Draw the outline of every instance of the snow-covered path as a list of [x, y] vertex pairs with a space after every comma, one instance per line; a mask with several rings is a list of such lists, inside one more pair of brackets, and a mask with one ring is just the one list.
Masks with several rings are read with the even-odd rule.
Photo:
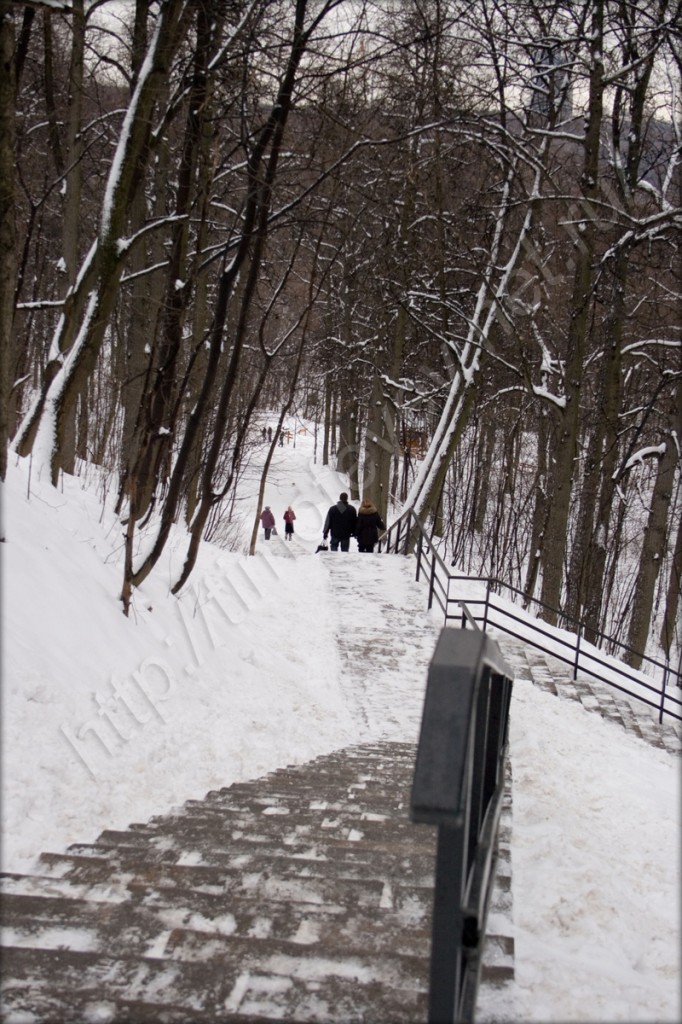
[[441, 626], [439, 618], [425, 610], [425, 588], [414, 580], [414, 563], [403, 558], [351, 552], [347, 554], [327, 552], [323, 555], [332, 593], [331, 601], [341, 659], [340, 687], [347, 707], [354, 719], [358, 742], [380, 738], [417, 743], [428, 668]]

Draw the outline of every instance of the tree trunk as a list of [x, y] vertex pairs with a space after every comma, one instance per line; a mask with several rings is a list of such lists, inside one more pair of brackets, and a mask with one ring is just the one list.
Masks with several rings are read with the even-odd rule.
[[48, 373], [40, 394], [25, 418], [16, 441], [17, 450], [24, 456], [32, 450], [37, 437], [40, 468], [47, 468], [55, 486], [66, 455], [65, 440], [71, 416], [78, 396], [95, 365], [117, 294], [125, 256], [118, 245], [125, 234], [130, 206], [141, 164], [148, 151], [148, 142], [152, 124], [152, 115], [160, 84], [164, 81], [171, 54], [180, 41], [179, 18], [186, 8], [182, 0], [170, 0], [161, 10], [154, 38], [151, 44], [146, 74], [140, 80], [126, 114], [126, 121], [112, 165], [103, 201], [99, 234], [83, 264], [77, 283], [66, 298], [62, 315], [53, 340], [50, 361], [55, 371]]
[[546, 410], [542, 409], [539, 416], [537, 439], [537, 467], [534, 486], [534, 500], [527, 572], [523, 586], [524, 596], [524, 608], [528, 608], [534, 597], [538, 574], [542, 559], [542, 549], [545, 535], [547, 519], [547, 417]]
[[329, 465], [331, 443], [330, 442], [333, 429], [332, 416], [332, 389], [331, 378], [328, 373], [324, 379], [324, 415], [323, 444], [322, 465], [325, 466]]
[[645, 652], [650, 629], [656, 581], [665, 555], [668, 515], [673, 491], [675, 472], [679, 457], [675, 438], [669, 438], [665, 445], [665, 451], [660, 459], [645, 533], [641, 551], [628, 637], [628, 645], [631, 649], [626, 659], [632, 668], [640, 668]]
[[665, 654], [666, 658], [670, 658], [674, 643], [682, 651], [682, 624], [679, 613], [682, 608], [680, 593], [682, 589], [682, 510], [679, 499], [680, 491], [678, 483], [678, 497], [676, 513], [677, 523], [677, 530], [675, 546], [670, 569], [663, 622], [661, 627], [660, 642]]
[[584, 367], [584, 355], [591, 303], [596, 226], [591, 203], [598, 195], [600, 140], [603, 110], [603, 1], [597, 0], [593, 9], [589, 103], [581, 184], [582, 190], [581, 220], [575, 246], [575, 265], [570, 310], [565, 373], [564, 406], [552, 405], [553, 428], [550, 434], [550, 463], [547, 524], [543, 554], [542, 603], [547, 606], [543, 611], [543, 619], [556, 625], [561, 597], [571, 497], [579, 432], [581, 384]]
[[396, 447], [394, 415], [390, 400], [384, 392], [382, 376], [376, 369], [373, 376], [367, 423], [365, 429], [365, 449], [362, 479], [362, 497], [367, 497], [372, 501], [385, 521], [389, 504], [389, 491], [391, 460]]
[[15, 69], [13, 4], [1, 1], [0, 6], [0, 252], [3, 256], [0, 260], [0, 479], [5, 480], [7, 468], [7, 446], [9, 438], [9, 406], [15, 351], [13, 327], [16, 274], [15, 175]]
[[358, 495], [358, 472], [359, 456], [358, 425], [358, 403], [357, 398], [343, 397], [339, 398], [340, 410], [338, 420], [338, 442], [336, 464], [337, 473], [349, 476], [349, 486], [351, 493], [355, 499]]
[[611, 299], [611, 314], [607, 325], [605, 350], [601, 362], [601, 382], [598, 401], [598, 450], [601, 454], [599, 491], [596, 506], [596, 518], [592, 521], [583, 573], [585, 582], [584, 595], [586, 639], [591, 642], [596, 641], [596, 632], [603, 630], [602, 611], [605, 572], [616, 483], [616, 469], [618, 458], [619, 417], [622, 395], [622, 357], [623, 329], [626, 318], [624, 298], [627, 275], [627, 253], [618, 253], [614, 273], [614, 287]]
[[169, 461], [179, 408], [178, 397], [178, 371], [183, 343], [183, 331], [188, 301], [196, 268], [188, 266], [188, 245], [195, 179], [200, 151], [204, 140], [204, 120], [207, 116], [210, 26], [207, 10], [200, 4], [197, 10], [196, 43], [188, 103], [187, 117], [176, 191], [176, 218], [168, 246], [168, 263], [159, 329], [158, 353], [151, 386], [144, 397], [139, 448], [132, 472], [135, 478], [134, 490], [136, 501], [130, 503], [129, 516], [136, 520], [144, 517], [163, 477]]

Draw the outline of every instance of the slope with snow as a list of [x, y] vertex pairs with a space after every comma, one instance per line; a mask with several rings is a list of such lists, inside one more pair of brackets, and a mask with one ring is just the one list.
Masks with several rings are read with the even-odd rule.
[[[353, 614], [341, 624], [328, 558], [345, 558], [343, 574], [355, 573], [359, 621], [364, 593], [376, 593], [376, 555], [314, 555], [326, 510], [345, 482], [314, 462], [314, 435], [307, 431], [277, 450], [264, 496], [280, 523], [287, 504], [297, 512], [296, 533], [291, 545], [280, 536], [266, 544], [260, 534], [255, 558], [246, 556], [265, 447], [255, 446], [251, 467], [242, 480], [238, 506], [244, 521], [231, 535], [236, 551], [204, 543], [194, 575], [178, 600], [168, 593], [184, 557], [186, 539], [178, 528], [161, 565], [136, 594], [130, 619], [121, 614], [122, 527], [101, 497], [104, 484], [91, 470], [56, 489], [30, 475], [26, 459], [11, 466], [3, 490], [2, 870], [29, 871], [41, 851], [93, 840], [104, 827], [121, 828], [216, 788], [386, 733], [388, 725], [356, 686], [349, 690], [339, 629], [354, 629]], [[682, 1019], [679, 979], [680, 802], [678, 761], [583, 709], [540, 692], [526, 680], [516, 680], [512, 705], [511, 746], [514, 788], [512, 853], [517, 974], [512, 1018], [541, 1021], [675, 1021]], [[391, 734], [414, 739], [421, 695], [417, 683], [392, 703]], [[401, 574], [388, 578], [384, 609], [370, 623], [390, 632], [390, 607], [407, 600]], [[425, 679], [427, 648], [406, 640], [400, 658]], [[371, 686], [399, 686], [394, 664], [391, 679], [371, 680]], [[509, 1017], [510, 1006], [491, 1009]]]

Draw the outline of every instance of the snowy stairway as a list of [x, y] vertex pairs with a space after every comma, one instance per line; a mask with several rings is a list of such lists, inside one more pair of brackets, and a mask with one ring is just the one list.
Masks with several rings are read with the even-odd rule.
[[677, 753], [681, 751], [682, 728], [679, 722], [666, 718], [662, 723], [658, 722], [657, 712], [643, 703], [627, 697], [615, 688], [581, 673], [574, 681], [571, 667], [564, 662], [523, 642], [507, 636], [496, 636], [501, 648], [516, 677], [531, 679], [536, 686], [561, 698], [579, 701], [586, 710], [600, 714], [604, 718], [635, 734], [652, 746]]
[[[73, 845], [65, 854], [43, 854], [35, 876], [2, 876], [2, 1019], [7, 1022], [129, 1021], [134, 1022], [300, 1021], [331, 1022], [370, 1021], [415, 1022], [426, 1018], [435, 832], [409, 823], [407, 811], [415, 751], [411, 744], [382, 742], [354, 747], [189, 801], [172, 813], [122, 831], [105, 831], [94, 844]], [[491, 935], [486, 946], [483, 986], [500, 987], [513, 977], [513, 938]], [[490, 921], [510, 911], [508, 806], [500, 835], [500, 862]]]

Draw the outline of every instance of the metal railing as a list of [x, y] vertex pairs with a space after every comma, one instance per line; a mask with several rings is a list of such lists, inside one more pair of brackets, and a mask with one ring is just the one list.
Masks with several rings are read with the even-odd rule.
[[[481, 625], [483, 631], [493, 628], [523, 641], [571, 666], [574, 681], [580, 671], [655, 709], [661, 723], [664, 715], [682, 722], [682, 699], [671, 691], [682, 687], [682, 675], [667, 663], [641, 654], [647, 672], [638, 672], [585, 640], [586, 624], [534, 599], [528, 603], [541, 611], [548, 611], [562, 623], [562, 629], [552, 628], [545, 622], [513, 607], [517, 599], [528, 600], [522, 591], [496, 578], [467, 576], [451, 573], [416, 514], [409, 509], [379, 540], [378, 550], [388, 553], [414, 554], [416, 558], [416, 580], [426, 576], [428, 587], [428, 609], [436, 603], [443, 613], [445, 625], [456, 621], [466, 626], [465, 605], [471, 621]], [[605, 634], [590, 630], [590, 635], [624, 654], [635, 653], [626, 645]], [[484, 591], [483, 597], [471, 591], [476, 587]], [[500, 602], [507, 594], [509, 607]]]
[[441, 633], [429, 669], [411, 800], [411, 820], [438, 826], [432, 930], [428, 1021], [433, 1024], [473, 1021], [489, 904], [494, 881], [497, 855], [497, 834], [504, 790], [504, 765], [508, 742], [508, 720], [513, 680], [495, 641], [483, 632], [445, 628]]

